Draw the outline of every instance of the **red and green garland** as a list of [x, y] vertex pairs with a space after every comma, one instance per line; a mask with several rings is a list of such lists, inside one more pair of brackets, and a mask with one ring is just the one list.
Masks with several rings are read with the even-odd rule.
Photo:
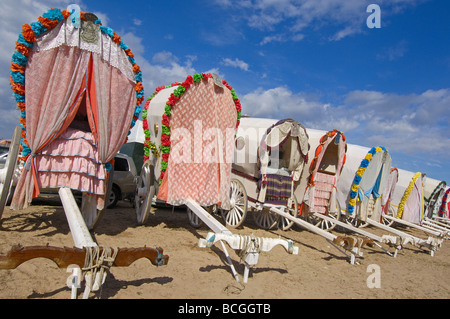
[[[36, 38], [57, 26], [62, 21], [70, 17], [71, 13], [66, 9], [62, 11], [53, 8], [38, 18], [38, 22], [23, 25], [21, 34], [16, 42], [15, 52], [12, 57], [10, 72], [10, 83], [17, 106], [21, 110], [20, 122], [22, 129], [21, 144], [23, 148], [22, 153], [22, 159], [26, 160], [31, 152], [26, 137], [26, 118], [25, 95], [25, 70], [27, 63], [29, 54], [31, 53]], [[111, 28], [102, 26], [100, 20], [96, 20], [94, 23], [100, 25], [101, 32], [111, 37], [114, 42], [124, 50], [132, 66], [136, 81], [135, 89], [136, 93], [137, 103], [130, 129], [134, 126], [141, 112], [141, 105], [144, 99], [144, 89], [142, 83], [142, 73], [139, 66], [135, 61], [134, 56], [131, 50]], [[85, 12], [80, 12], [80, 20], [86, 20], [84, 17]]]
[[[208, 79], [213, 76], [209, 73], [204, 73], [200, 74], [188, 75], [185, 81], [181, 83], [177, 82], [170, 85], [157, 87], [155, 91], [148, 99], [142, 112], [144, 135], [145, 135], [144, 150], [144, 161], [149, 160], [150, 151], [156, 156], [161, 156], [161, 171], [159, 184], [161, 183], [167, 168], [171, 146], [170, 137], [170, 122], [172, 109], [176, 103], [181, 97], [190, 87], [194, 83], [198, 83], [202, 80], [208, 81]], [[162, 117], [162, 130], [160, 151], [158, 150], [155, 144], [151, 140], [150, 132], [147, 117], [147, 113], [150, 102], [155, 95], [160, 91], [166, 88], [174, 87], [177, 86], [177, 87], [170, 96], [165, 106], [165, 111]], [[222, 82], [230, 91], [236, 107], [237, 117], [236, 130], [240, 124], [241, 112], [241, 105], [239, 99], [234, 90], [224, 79]]]

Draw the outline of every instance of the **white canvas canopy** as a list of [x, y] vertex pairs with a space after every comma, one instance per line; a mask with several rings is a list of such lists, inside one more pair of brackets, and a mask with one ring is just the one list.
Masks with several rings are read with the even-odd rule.
[[307, 129], [311, 149], [309, 159], [309, 172], [308, 185], [302, 202], [309, 207], [303, 206], [302, 213], [311, 212], [328, 213], [335, 213], [337, 208], [336, 201], [336, 185], [339, 180], [340, 175], [345, 163], [347, 147], [343, 133], [337, 130], [333, 130], [328, 132], [319, 130]]
[[[347, 161], [341, 174], [341, 177], [337, 185], [337, 197], [342, 210], [344, 210], [349, 216], [353, 216], [364, 222], [370, 215], [373, 220], [378, 220], [381, 215], [381, 201], [378, 201], [385, 189], [392, 164], [392, 160], [387, 150], [383, 147], [374, 147], [370, 149], [365, 147], [351, 144], [347, 144]], [[373, 207], [374, 203], [378, 206]]]
[[276, 175], [289, 180], [292, 187], [295, 183], [299, 182], [302, 175], [304, 166], [307, 162], [308, 146], [308, 136], [304, 127], [296, 121], [289, 119], [280, 120], [256, 118], [242, 118], [239, 128], [236, 135], [236, 149], [233, 161], [233, 174], [239, 177], [243, 183], [250, 201], [258, 201], [262, 203], [266, 202], [266, 195], [272, 195], [267, 192], [267, 188], [264, 184], [268, 176]]
[[[387, 182], [386, 186], [382, 195], [381, 200], [382, 212], [387, 215], [389, 215], [389, 211], [394, 208], [392, 208], [391, 203], [398, 180], [398, 170], [396, 167], [392, 167]], [[394, 216], [394, 214], [391, 215]]]
[[392, 205], [396, 210], [396, 218], [400, 219], [419, 225], [421, 224], [424, 216], [424, 186], [423, 188], [424, 175], [420, 172], [415, 173], [401, 169], [398, 169], [399, 177], [392, 200]]

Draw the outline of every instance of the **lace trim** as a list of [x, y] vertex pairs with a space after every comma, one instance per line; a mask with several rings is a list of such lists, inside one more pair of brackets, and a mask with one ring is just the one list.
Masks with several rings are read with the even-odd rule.
[[97, 30], [98, 34], [98, 43], [89, 43], [82, 40], [80, 36], [81, 28], [74, 28], [72, 24], [65, 20], [47, 33], [36, 39], [33, 47], [33, 51], [41, 51], [50, 50], [65, 45], [71, 47], [78, 47], [82, 50], [88, 51], [97, 54], [102, 57], [103, 60], [107, 62], [112, 66], [120, 70], [128, 79], [134, 83], [136, 83], [136, 76], [129, 61], [128, 57], [124, 51], [117, 44], [112, 41], [111, 37], [102, 33], [100, 29]]

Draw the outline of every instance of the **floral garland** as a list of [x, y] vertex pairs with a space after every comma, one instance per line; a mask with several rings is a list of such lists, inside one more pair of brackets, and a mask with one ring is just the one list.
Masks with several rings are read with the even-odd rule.
[[442, 201], [439, 212], [439, 217], [445, 217], [449, 218], [448, 214], [446, 217], [446, 208], [448, 197], [449, 192], [450, 194], [450, 188], [448, 188], [443, 196]]
[[[66, 9], [62, 11], [53, 8], [38, 18], [38, 22], [22, 25], [22, 31], [16, 42], [15, 52], [12, 56], [10, 71], [10, 83], [17, 106], [20, 110], [20, 123], [22, 130], [20, 143], [23, 147], [21, 159], [25, 161], [31, 152], [26, 136], [26, 118], [25, 95], [25, 70], [27, 63], [29, 54], [30, 54], [37, 37], [54, 28], [62, 21], [70, 17], [71, 13]], [[111, 37], [114, 42], [124, 50], [132, 66], [136, 81], [135, 89], [136, 93], [137, 103], [132, 121], [130, 126], [130, 130], [135, 124], [141, 112], [141, 108], [139, 105], [144, 101], [144, 89], [142, 83], [142, 73], [139, 66], [135, 63], [134, 55], [131, 50], [111, 28], [102, 26], [99, 19], [93, 23], [100, 25], [101, 32]], [[80, 19], [85, 20], [84, 16], [85, 12], [80, 12]]]
[[398, 207], [398, 210], [396, 218], [401, 219], [403, 214], [405, 204], [411, 193], [415, 183], [418, 178], [418, 177], [422, 175], [420, 172], [417, 172], [413, 177], [402, 198]]
[[382, 147], [374, 147], [370, 150], [369, 151], [366, 156], [362, 161], [357, 171], [353, 181], [350, 193], [350, 198], [348, 204], [348, 211], [349, 213], [353, 213], [355, 208], [357, 198], [357, 194], [359, 189], [359, 185], [361, 181], [362, 177], [372, 158], [375, 154], [381, 151], [387, 151], [384, 147], [380, 146]]
[[[156, 156], [162, 156], [161, 163], [161, 171], [159, 183], [161, 183], [167, 169], [171, 146], [170, 137], [170, 121], [172, 109], [176, 103], [186, 91], [194, 83], [198, 83], [202, 80], [207, 80], [212, 77], [211, 73], [203, 73], [201, 74], [188, 75], [185, 81], [181, 83], [177, 82], [173, 83], [170, 85], [157, 87], [155, 91], [148, 99], [142, 112], [144, 136], [145, 136], [144, 149], [144, 161], [149, 160], [150, 151]], [[162, 117], [162, 124], [161, 145], [159, 151], [154, 142], [152, 142], [147, 118], [147, 112], [152, 98], [160, 91], [166, 88], [174, 87], [177, 86], [177, 87], [170, 96], [165, 106], [165, 111]], [[236, 107], [237, 117], [236, 130], [240, 124], [241, 112], [241, 105], [239, 99], [234, 90], [224, 79], [222, 82], [230, 91]]]
[[434, 198], [436, 194], [446, 187], [446, 183], [445, 181], [441, 181], [436, 187], [428, 198], [425, 198], [425, 202], [427, 203], [427, 206], [433, 198]]

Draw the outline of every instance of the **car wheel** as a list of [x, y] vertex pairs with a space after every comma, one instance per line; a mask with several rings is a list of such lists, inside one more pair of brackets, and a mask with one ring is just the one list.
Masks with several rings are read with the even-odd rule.
[[120, 197], [120, 189], [115, 185], [112, 186], [111, 192], [108, 199], [108, 203], [107, 207], [108, 209], [113, 208], [116, 206], [118, 201]]

